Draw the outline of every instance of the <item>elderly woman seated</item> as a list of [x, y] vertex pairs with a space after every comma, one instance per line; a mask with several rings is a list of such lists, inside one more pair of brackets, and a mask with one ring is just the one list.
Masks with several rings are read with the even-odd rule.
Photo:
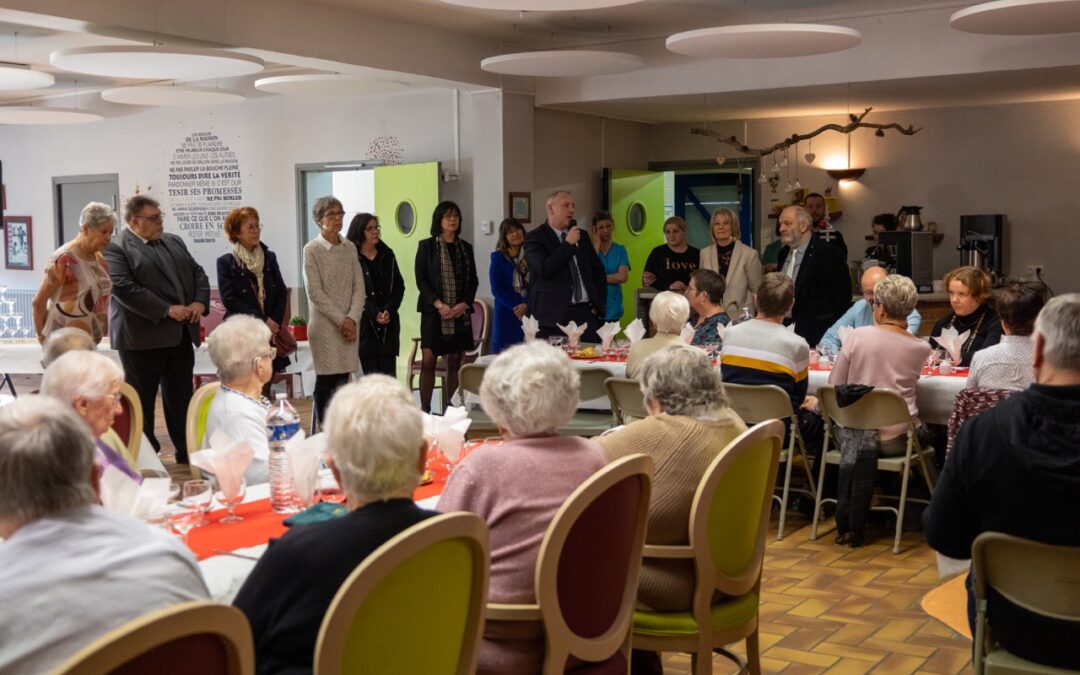
[[[858, 384], [895, 390], [905, 399], [911, 416], [917, 420], [916, 387], [922, 368], [932, 348], [920, 338], [911, 334], [907, 327], [907, 318], [919, 299], [916, 288], [911, 279], [898, 275], [888, 275], [875, 284], [873, 294], [873, 317], [876, 325], [856, 328], [844, 342], [829, 377], [830, 385]], [[906, 425], [900, 424], [878, 430], [879, 451], [882, 456], [904, 455], [906, 451]]]
[[[485, 372], [480, 391], [481, 407], [495, 422], [506, 441], [500, 446], [484, 445], [470, 453], [450, 477], [438, 505], [439, 512], [471, 511], [485, 519], [491, 529], [491, 575], [488, 601], [499, 603], [534, 603], [534, 574], [539, 548], [549, 524], [567, 497], [606, 462], [601, 447], [593, 441], [577, 437], [559, 437], [557, 430], [571, 419], [578, 405], [580, 378], [571, 361], [560, 351], [544, 343], [534, 341], [512, 347], [498, 355]], [[538, 627], [524, 622], [487, 622], [477, 673], [538, 673], [543, 659], [543, 643]]]
[[[599, 438], [609, 461], [639, 453], [649, 454], [655, 462], [655, 474], [647, 528], [647, 543], [657, 545], [687, 545], [689, 541], [689, 517], [694, 494], [707, 466], [730, 442], [747, 429], [740, 417], [728, 407], [719, 372], [702, 349], [679, 344], [660, 350], [646, 360], [640, 378], [648, 417]], [[694, 577], [692, 561], [647, 559], [640, 573], [638, 599], [641, 604], [658, 611], [688, 611], [692, 604]]]
[[371, 375], [338, 390], [329, 405], [325, 422], [330, 467], [346, 495], [349, 513], [343, 517], [293, 527], [267, 549], [233, 602], [248, 617], [253, 631], [259, 673], [310, 672], [320, 624], [341, 584], [365, 558], [393, 536], [435, 514], [415, 506], [411, 496], [419, 481], [426, 452], [421, 414], [411, 394], [403, 385], [386, 375]]
[[727, 326], [731, 320], [725, 309], [723, 302], [725, 283], [723, 277], [709, 269], [698, 269], [691, 273], [690, 282], [685, 294], [695, 316], [694, 333], [691, 344], [697, 346], [714, 345], [718, 347], [723, 343], [720, 334], [723, 327]]
[[1032, 383], [1034, 378], [1032, 336], [1035, 320], [1044, 305], [1043, 296], [1037, 289], [1022, 284], [1012, 284], [999, 293], [996, 300], [996, 307], [1004, 334], [998, 344], [976, 352], [972, 356], [967, 386], [971, 388], [1009, 390], [1024, 390]]
[[103, 469], [107, 466], [113, 466], [137, 482], [141, 482], [135, 458], [129, 455], [127, 447], [122, 443], [110, 444], [102, 440], [102, 436], [110, 432], [115, 416], [121, 412], [120, 391], [124, 378], [124, 372], [119, 364], [101, 353], [76, 350], [64, 354], [51, 363], [45, 371], [41, 386], [41, 393], [58, 399], [73, 408], [87, 424], [95, 441], [98, 465]]
[[627, 377], [636, 379], [639, 375], [645, 360], [653, 353], [667, 346], [684, 343], [680, 335], [689, 318], [690, 304], [684, 295], [669, 291], [663, 291], [655, 296], [649, 309], [649, 319], [656, 329], [656, 333], [653, 337], [642, 339], [630, 349], [627, 359]]
[[268, 482], [269, 453], [266, 430], [266, 417], [271, 403], [263, 396], [263, 387], [273, 376], [273, 360], [277, 352], [270, 344], [270, 330], [262, 320], [248, 315], [235, 315], [226, 320], [213, 331], [207, 340], [210, 357], [217, 370], [221, 385], [209, 408], [202, 448], [209, 447], [209, 440], [216, 431], [222, 431], [235, 441], [244, 441], [254, 450], [254, 459], [244, 475], [248, 485]]
[[96, 351], [97, 346], [90, 334], [78, 328], [64, 327], [52, 331], [45, 340], [43, 344], [43, 350], [44, 354], [42, 362], [43, 368], [47, 368], [54, 361], [67, 352], [75, 350], [86, 351]]

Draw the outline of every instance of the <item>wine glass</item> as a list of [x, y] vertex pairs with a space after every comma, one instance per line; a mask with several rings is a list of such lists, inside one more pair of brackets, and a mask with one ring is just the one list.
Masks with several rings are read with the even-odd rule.
[[549, 344], [556, 348], [562, 348], [565, 343], [566, 343], [567, 339], [565, 336], [560, 336], [554, 335], [547, 338]]
[[346, 495], [334, 477], [332, 472], [327, 468], [320, 471], [317, 480], [317, 488], [318, 496], [321, 501], [333, 503], [344, 503], [346, 499]]
[[218, 522], [225, 523], [234, 523], [244, 521], [243, 517], [239, 516], [235, 514], [235, 507], [243, 501], [246, 489], [246, 483], [242, 478], [238, 484], [236, 490], [236, 494], [226, 495], [223, 490], [216, 492], [214, 496], [221, 503], [225, 505], [228, 513]]
[[188, 543], [188, 534], [192, 528], [194, 528], [202, 517], [202, 510], [197, 506], [181, 502], [171, 506], [168, 515], [169, 522], [174, 530], [181, 536], [182, 541], [186, 544]]
[[190, 505], [199, 509], [200, 513], [199, 518], [195, 524], [196, 527], [206, 524], [205, 515], [211, 505], [213, 496], [213, 489], [209, 480], [202, 479], [196, 480], [189, 480], [183, 483], [182, 488], [182, 503]]

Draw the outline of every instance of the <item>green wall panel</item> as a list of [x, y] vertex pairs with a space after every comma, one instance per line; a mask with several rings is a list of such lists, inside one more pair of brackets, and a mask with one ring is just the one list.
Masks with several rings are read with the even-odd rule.
[[[641, 287], [641, 277], [646, 259], [653, 249], [664, 242], [663, 230], [664, 212], [664, 172], [614, 170], [610, 171], [610, 189], [611, 211], [615, 225], [613, 239], [627, 248], [631, 269], [628, 280], [623, 286], [624, 315], [621, 322], [624, 327], [636, 317], [635, 290]], [[630, 231], [627, 220], [630, 207], [635, 203], [641, 203], [645, 210], [645, 224], [642, 232], [636, 234]]]

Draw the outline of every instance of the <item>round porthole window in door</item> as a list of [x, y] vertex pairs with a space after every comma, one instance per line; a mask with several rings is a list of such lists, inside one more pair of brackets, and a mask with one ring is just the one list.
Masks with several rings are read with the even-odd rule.
[[627, 221], [629, 230], [634, 234], [639, 234], [644, 231], [646, 224], [646, 211], [644, 205], [639, 202], [635, 202], [630, 205], [627, 214]]
[[400, 232], [407, 236], [414, 232], [416, 221], [415, 209], [411, 202], [403, 199], [398, 205], [395, 211], [395, 222]]

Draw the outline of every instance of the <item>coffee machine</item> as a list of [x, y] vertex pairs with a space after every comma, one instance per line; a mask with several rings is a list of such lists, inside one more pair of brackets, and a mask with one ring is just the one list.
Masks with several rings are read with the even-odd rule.
[[971, 266], [981, 269], [991, 276], [995, 283], [1003, 276], [1003, 238], [1005, 214], [992, 214], [990, 215], [962, 215], [960, 221], [960, 244], [957, 248], [960, 252], [960, 265]]
[[889, 258], [895, 262], [889, 272], [906, 276], [912, 280], [919, 292], [931, 292], [933, 288], [933, 233], [925, 231], [886, 231], [878, 234], [878, 244], [886, 249]]

